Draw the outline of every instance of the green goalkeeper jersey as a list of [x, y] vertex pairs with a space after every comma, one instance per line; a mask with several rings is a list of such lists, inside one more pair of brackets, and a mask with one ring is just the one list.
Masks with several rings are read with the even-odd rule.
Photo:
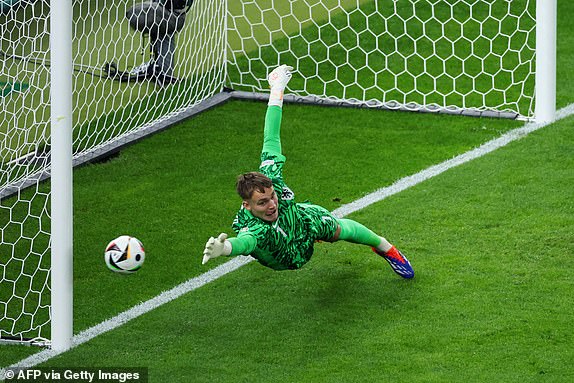
[[[231, 228], [237, 233], [237, 238], [232, 240], [233, 247], [240, 243], [247, 248], [246, 254], [253, 256], [263, 265], [278, 270], [299, 269], [312, 257], [314, 241], [330, 239], [334, 236], [338, 225], [337, 220], [325, 209], [319, 206], [305, 203], [295, 203], [294, 193], [283, 181], [282, 170], [286, 158], [279, 152], [269, 152], [264, 145], [259, 171], [271, 179], [278, 199], [278, 219], [274, 222], [268, 222], [256, 217], [248, 210], [242, 207], [237, 214]], [[278, 134], [281, 117], [281, 109], [277, 107], [269, 107], [266, 120], [266, 134]]]

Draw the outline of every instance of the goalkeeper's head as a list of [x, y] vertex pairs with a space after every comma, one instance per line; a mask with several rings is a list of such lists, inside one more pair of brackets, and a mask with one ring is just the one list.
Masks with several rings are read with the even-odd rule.
[[240, 175], [237, 180], [236, 189], [239, 195], [243, 200], [242, 206], [251, 212], [256, 217], [268, 222], [273, 222], [277, 220], [278, 216], [278, 198], [273, 186], [271, 179], [263, 174], [258, 172], [250, 172]]

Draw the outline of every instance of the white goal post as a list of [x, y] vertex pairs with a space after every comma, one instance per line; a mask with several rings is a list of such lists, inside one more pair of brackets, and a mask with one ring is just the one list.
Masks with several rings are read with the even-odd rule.
[[537, 123], [546, 123], [554, 120], [556, 112], [556, 44], [557, 22], [557, 0], [537, 0], [536, 7], [536, 19], [537, 23], [536, 34], [536, 65], [535, 92], [536, 105], [534, 117]]
[[[70, 348], [73, 331], [72, 298], [72, 223], [72, 166], [101, 159], [140, 139], [231, 98], [266, 99], [268, 90], [265, 78], [268, 71], [282, 62], [296, 68], [285, 99], [292, 102], [519, 119], [547, 123], [556, 117], [556, 0], [121, 0], [106, 3], [101, 0], [0, 0], [0, 277], [0, 342], [48, 345], [57, 350]], [[136, 8], [145, 2], [155, 17], [142, 26]]]

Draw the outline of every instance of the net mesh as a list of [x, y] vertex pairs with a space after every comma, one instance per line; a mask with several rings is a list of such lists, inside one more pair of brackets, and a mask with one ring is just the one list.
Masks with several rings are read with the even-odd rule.
[[[158, 38], [132, 29], [125, 14], [135, 3], [122, 0], [103, 6], [101, 0], [78, 0], [73, 2], [73, 154], [76, 159], [104, 152], [127, 137], [179, 114], [220, 92], [224, 81], [225, 51], [224, 26], [225, 4], [224, 0], [195, 2], [186, 13], [183, 28], [171, 36], [166, 48], [157, 49]], [[0, 339], [50, 339], [50, 303], [49, 276], [50, 262], [50, 182], [45, 180], [50, 174], [50, 70], [52, 65], [50, 51], [49, 1], [2, 1], [0, 20], [0, 78], [2, 111], [0, 119]], [[165, 55], [172, 55], [173, 64], [158, 69], [156, 63]]]
[[266, 90], [266, 83], [256, 75], [279, 63], [289, 63], [299, 71], [288, 86], [295, 95], [337, 100], [368, 106], [424, 111], [446, 111], [531, 118], [533, 114], [535, 33], [535, 0], [380, 0], [374, 1], [338, 0], [281, 2], [269, 0], [265, 1], [246, 1], [230, 3], [229, 29], [231, 56], [229, 68], [229, 80], [235, 89], [258, 92]]

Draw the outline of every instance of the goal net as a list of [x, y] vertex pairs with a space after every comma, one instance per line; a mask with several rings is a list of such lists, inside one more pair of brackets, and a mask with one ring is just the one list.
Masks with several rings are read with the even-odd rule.
[[[222, 94], [248, 98], [264, 98], [267, 90], [266, 73], [281, 62], [297, 68], [287, 92], [291, 101], [404, 110], [533, 119], [535, 98], [536, 0], [194, 0], [113, 1], [73, 0], [73, 156], [75, 164], [95, 160], [187, 116], [194, 111], [217, 104]], [[57, 85], [50, 82], [51, 55], [50, 51], [49, 0], [0, 0], [0, 267], [0, 340], [43, 342], [50, 340], [50, 198], [53, 192], [50, 182], [50, 94]], [[144, 2], [147, 14], [143, 26], [138, 11]]]
[[316, 101], [418, 111], [438, 111], [452, 113], [520, 118], [529, 118], [533, 116], [535, 37], [535, 0], [384, 0], [368, 1], [346, 0], [307, 1], [261, 1], [230, 2], [229, 29], [231, 55], [229, 59], [229, 79], [232, 88], [258, 92], [264, 91], [266, 85], [260, 74], [279, 62], [292, 64], [298, 72], [289, 85], [293, 95]]
[[[75, 164], [93, 161], [167, 125], [223, 90], [225, 71], [225, 14], [225, 0], [197, 1], [161, 16], [163, 21], [178, 18], [177, 32], [152, 37], [152, 30], [142, 32], [133, 28], [126, 15], [133, 6], [142, 3], [125, 0], [106, 2], [99, 0], [74, 0], [73, 5], [73, 155]], [[0, 84], [1, 88], [0, 149], [0, 340], [28, 341], [44, 343], [50, 339], [50, 197], [52, 192], [50, 181], [50, 92], [59, 84], [51, 84], [50, 77], [51, 66], [49, 20], [50, 0], [0, 0]]]

